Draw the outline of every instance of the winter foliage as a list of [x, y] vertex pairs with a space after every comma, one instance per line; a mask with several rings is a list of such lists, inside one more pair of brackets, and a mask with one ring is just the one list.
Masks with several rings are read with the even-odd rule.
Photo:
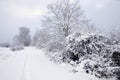
[[13, 51], [17, 51], [22, 50], [25, 48], [21, 45], [15, 45], [17, 46], [12, 46], [10, 49]]
[[13, 45], [18, 45], [29, 46], [31, 43], [31, 39], [30, 32], [29, 28], [25, 27], [20, 27], [19, 30], [19, 34], [14, 37], [13, 40]]
[[120, 44], [120, 38], [119, 33], [120, 35], [119, 26], [117, 29], [116, 27], [110, 31], [108, 35], [109, 35], [110, 38], [114, 45], [115, 44]]
[[60, 51], [64, 51], [62, 50], [65, 49], [66, 45], [66, 37], [67, 37], [71, 34], [77, 31], [84, 30], [91, 32], [96, 30], [95, 29], [94, 25], [89, 22], [90, 21], [86, 19], [84, 14], [81, 8], [80, 3], [78, 0], [73, 1], [73, 2], [70, 0], [58, 0], [48, 5], [48, 10], [49, 14], [45, 15], [44, 16], [42, 20], [41, 19], [42, 25], [42, 29], [35, 32], [35, 34], [33, 38], [33, 45], [37, 45], [35, 46], [45, 48], [49, 51], [54, 51], [52, 52], [58, 51], [56, 52]]
[[[118, 67], [120, 66], [119, 63], [120, 65], [119, 61], [120, 49], [119, 45], [113, 45], [109, 38], [103, 35], [91, 33], [82, 34], [78, 32], [73, 35], [72, 35], [67, 38], [68, 44], [65, 51], [63, 52], [62, 56], [63, 58], [61, 60], [66, 63], [73, 65], [74, 65], [73, 62], [77, 64], [80, 64], [84, 62], [84, 66], [83, 69], [84, 69], [86, 73], [88, 73], [92, 75], [94, 75], [99, 78], [104, 78], [109, 79], [117, 76], [117, 78], [119, 78], [119, 74], [117, 73], [120, 73], [120, 71]], [[113, 71], [116, 70], [118, 71]]]

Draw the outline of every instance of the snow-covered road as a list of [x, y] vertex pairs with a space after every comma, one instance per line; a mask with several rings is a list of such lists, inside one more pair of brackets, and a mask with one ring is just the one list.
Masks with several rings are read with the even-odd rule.
[[27, 48], [23, 49], [25, 50], [17, 51], [13, 52], [8, 49], [0, 48], [0, 80], [99, 80], [99, 79], [93, 76], [89, 75], [85, 73], [80, 72], [76, 74], [75, 74], [71, 72], [64, 67], [53, 63], [44, 55], [44, 51], [37, 49], [33, 47], [29, 47]]
[[69, 74], [68, 74], [67, 70], [65, 70], [59, 67], [58, 65], [54, 64], [48, 60], [48, 58], [44, 55], [43, 51], [32, 48], [30, 49], [32, 50], [27, 50], [26, 48], [26, 58], [27, 60], [25, 62], [25, 69], [23, 70], [24, 72], [24, 79], [21, 80], [72, 80], [71, 77], [72, 73], [71, 75]]
[[68, 71], [63, 69], [64, 68], [59, 67], [58, 65], [54, 64], [48, 60], [48, 59], [41, 50], [36, 49], [32, 47], [28, 47], [30, 48], [25, 48], [25, 50], [13, 52], [8, 49], [1, 49], [0, 51], [1, 55], [5, 54], [7, 55], [11, 55], [5, 59], [3, 58], [0, 59], [0, 80], [73, 80], [72, 77], [73, 74], [68, 74]]

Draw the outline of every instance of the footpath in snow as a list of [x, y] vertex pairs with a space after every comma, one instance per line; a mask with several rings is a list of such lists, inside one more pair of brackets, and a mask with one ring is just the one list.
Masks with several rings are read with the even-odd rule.
[[95, 77], [82, 72], [82, 69], [81, 72], [75, 74], [71, 72], [66, 68], [59, 65], [52, 63], [54, 62], [49, 61], [49, 59], [45, 56], [43, 51], [35, 48], [33, 47], [28, 47], [23, 50], [14, 52], [10, 51], [10, 49], [0, 48], [0, 80], [101, 80]]

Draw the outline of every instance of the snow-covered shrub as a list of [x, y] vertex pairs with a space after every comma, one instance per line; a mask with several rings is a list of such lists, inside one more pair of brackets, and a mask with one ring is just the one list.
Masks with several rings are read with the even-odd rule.
[[116, 28], [112, 29], [108, 35], [113, 45], [114, 44], [120, 44], [120, 35], [119, 37], [120, 32], [119, 27], [114, 27]]
[[[74, 33], [76, 34], [69, 37], [68, 38], [68, 45], [65, 52], [63, 54], [67, 56], [65, 57], [70, 59], [68, 60], [72, 60], [75, 61], [74, 58], [75, 57], [79, 56], [78, 57], [80, 58], [78, 59], [77, 57], [76, 59], [78, 62], [79, 60], [81, 58], [87, 55], [87, 56], [89, 55], [96, 54], [100, 56], [109, 57], [108, 55], [112, 53], [111, 48], [110, 46], [107, 46], [107, 42], [108, 40], [105, 36], [93, 34], [88, 33], [90, 34], [85, 34], [81, 35], [80, 33]], [[72, 58], [73, 56], [73, 60]]]
[[112, 66], [115, 66], [119, 68], [114, 69], [113, 73], [114, 71], [114, 74], [116, 74], [118, 80], [120, 80], [120, 52], [116, 51], [115, 52], [114, 51], [111, 57], [111, 58], [113, 62]]
[[23, 46], [17, 45], [18, 46], [13, 46], [10, 48], [12, 51], [16, 51], [23, 50], [25, 48]]
[[[94, 75], [99, 78], [105, 78], [109, 79], [110, 78], [115, 77], [115, 75], [112, 71], [111, 67], [110, 66], [106, 66], [100, 63], [99, 64], [100, 60], [99, 62], [96, 60], [97, 61], [93, 60], [95, 61], [90, 60], [88, 61], [86, 61], [83, 68], [85, 71], [85, 72], [89, 74]], [[104, 64], [106, 64], [105, 62]], [[110, 68], [109, 69], [109, 67], [110, 67]]]
[[45, 48], [47, 52], [47, 55], [49, 55], [49, 57], [53, 62], [57, 63], [61, 63], [62, 59], [61, 61], [62, 57], [62, 54], [65, 49], [66, 45], [65, 41], [63, 40], [65, 39], [61, 40], [58, 38], [54, 39], [56, 38], [52, 38], [47, 44], [46, 48]]
[[112, 54], [112, 56], [111, 54], [109, 58], [108, 58], [100, 56], [95, 57], [93, 56], [92, 55], [90, 59], [89, 57], [89, 60], [85, 62], [83, 69], [86, 71], [84, 72], [94, 75], [99, 78], [105, 78], [109, 79], [115, 77], [113, 78], [117, 78], [114, 80], [120, 80], [120, 64], [119, 66], [120, 62], [119, 60], [120, 58], [119, 58], [120, 54], [119, 55], [120, 52], [116, 51], [115, 50]]
[[84, 65], [83, 69], [85, 69], [86, 73], [89, 73], [93, 74], [93, 71], [98, 69], [100, 67], [98, 63], [97, 65], [96, 63], [92, 61], [88, 61], [84, 63]]
[[10, 43], [2, 43], [1, 42], [0, 47], [6, 47], [6, 48], [10, 47]]
[[112, 71], [116, 76], [117, 80], [120, 80], [120, 67], [114, 67], [116, 68], [112, 69]]
[[60, 52], [51, 52], [47, 53], [47, 55], [51, 61], [53, 61], [55, 63], [59, 64], [63, 62], [62, 59], [61, 53], [63, 52], [58, 51]]
[[120, 66], [120, 52], [117, 51], [113, 52], [113, 53], [111, 57], [112, 61], [114, 62], [114, 66]]
[[48, 42], [47, 49], [49, 52], [56, 52], [63, 51], [65, 47], [65, 44], [62, 42], [58, 40], [50, 40], [52, 41]]
[[[115, 63], [119, 65], [119, 62], [113, 62], [116, 61], [116, 59], [112, 59], [113, 52], [114, 54], [116, 50], [117, 51], [120, 51], [119, 45], [115, 45], [111, 44], [110, 39], [107, 37], [103, 35], [98, 34], [88, 33], [84, 34], [77, 32], [77, 33], [70, 35], [67, 39], [67, 44], [68, 44], [65, 51], [62, 54], [63, 59], [62, 59], [63, 61], [69, 63], [70, 65], [72, 61], [73, 62], [79, 64], [84, 61], [88, 60], [84, 65], [84, 66], [83, 70], [84, 69], [86, 73], [92, 74], [100, 78], [108, 78], [108, 79], [116, 76], [118, 75], [113, 73], [111, 68], [116, 67], [112, 65]], [[117, 56], [117, 60], [118, 60], [119, 60], [119, 56]]]
[[46, 48], [48, 46], [49, 40], [50, 42], [52, 38], [53, 40], [53, 35], [50, 34], [50, 32], [44, 29], [36, 31], [33, 37], [33, 41], [32, 42], [33, 46], [36, 46], [40, 48]]

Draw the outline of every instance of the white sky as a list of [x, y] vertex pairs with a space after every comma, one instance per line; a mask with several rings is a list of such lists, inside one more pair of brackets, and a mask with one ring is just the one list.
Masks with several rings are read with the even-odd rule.
[[[12, 38], [17, 32], [19, 27], [24, 26], [30, 27], [31, 31], [35, 31], [35, 30], [40, 28], [40, 20], [42, 15], [47, 12], [47, 8], [46, 7], [52, 0], [0, 0], [0, 42], [6, 42], [12, 39]], [[106, 30], [107, 30], [113, 26], [120, 26], [120, 1], [118, 0], [81, 0], [81, 4], [82, 8], [85, 12], [85, 14], [87, 17], [87, 18], [92, 20], [92, 22]]]

